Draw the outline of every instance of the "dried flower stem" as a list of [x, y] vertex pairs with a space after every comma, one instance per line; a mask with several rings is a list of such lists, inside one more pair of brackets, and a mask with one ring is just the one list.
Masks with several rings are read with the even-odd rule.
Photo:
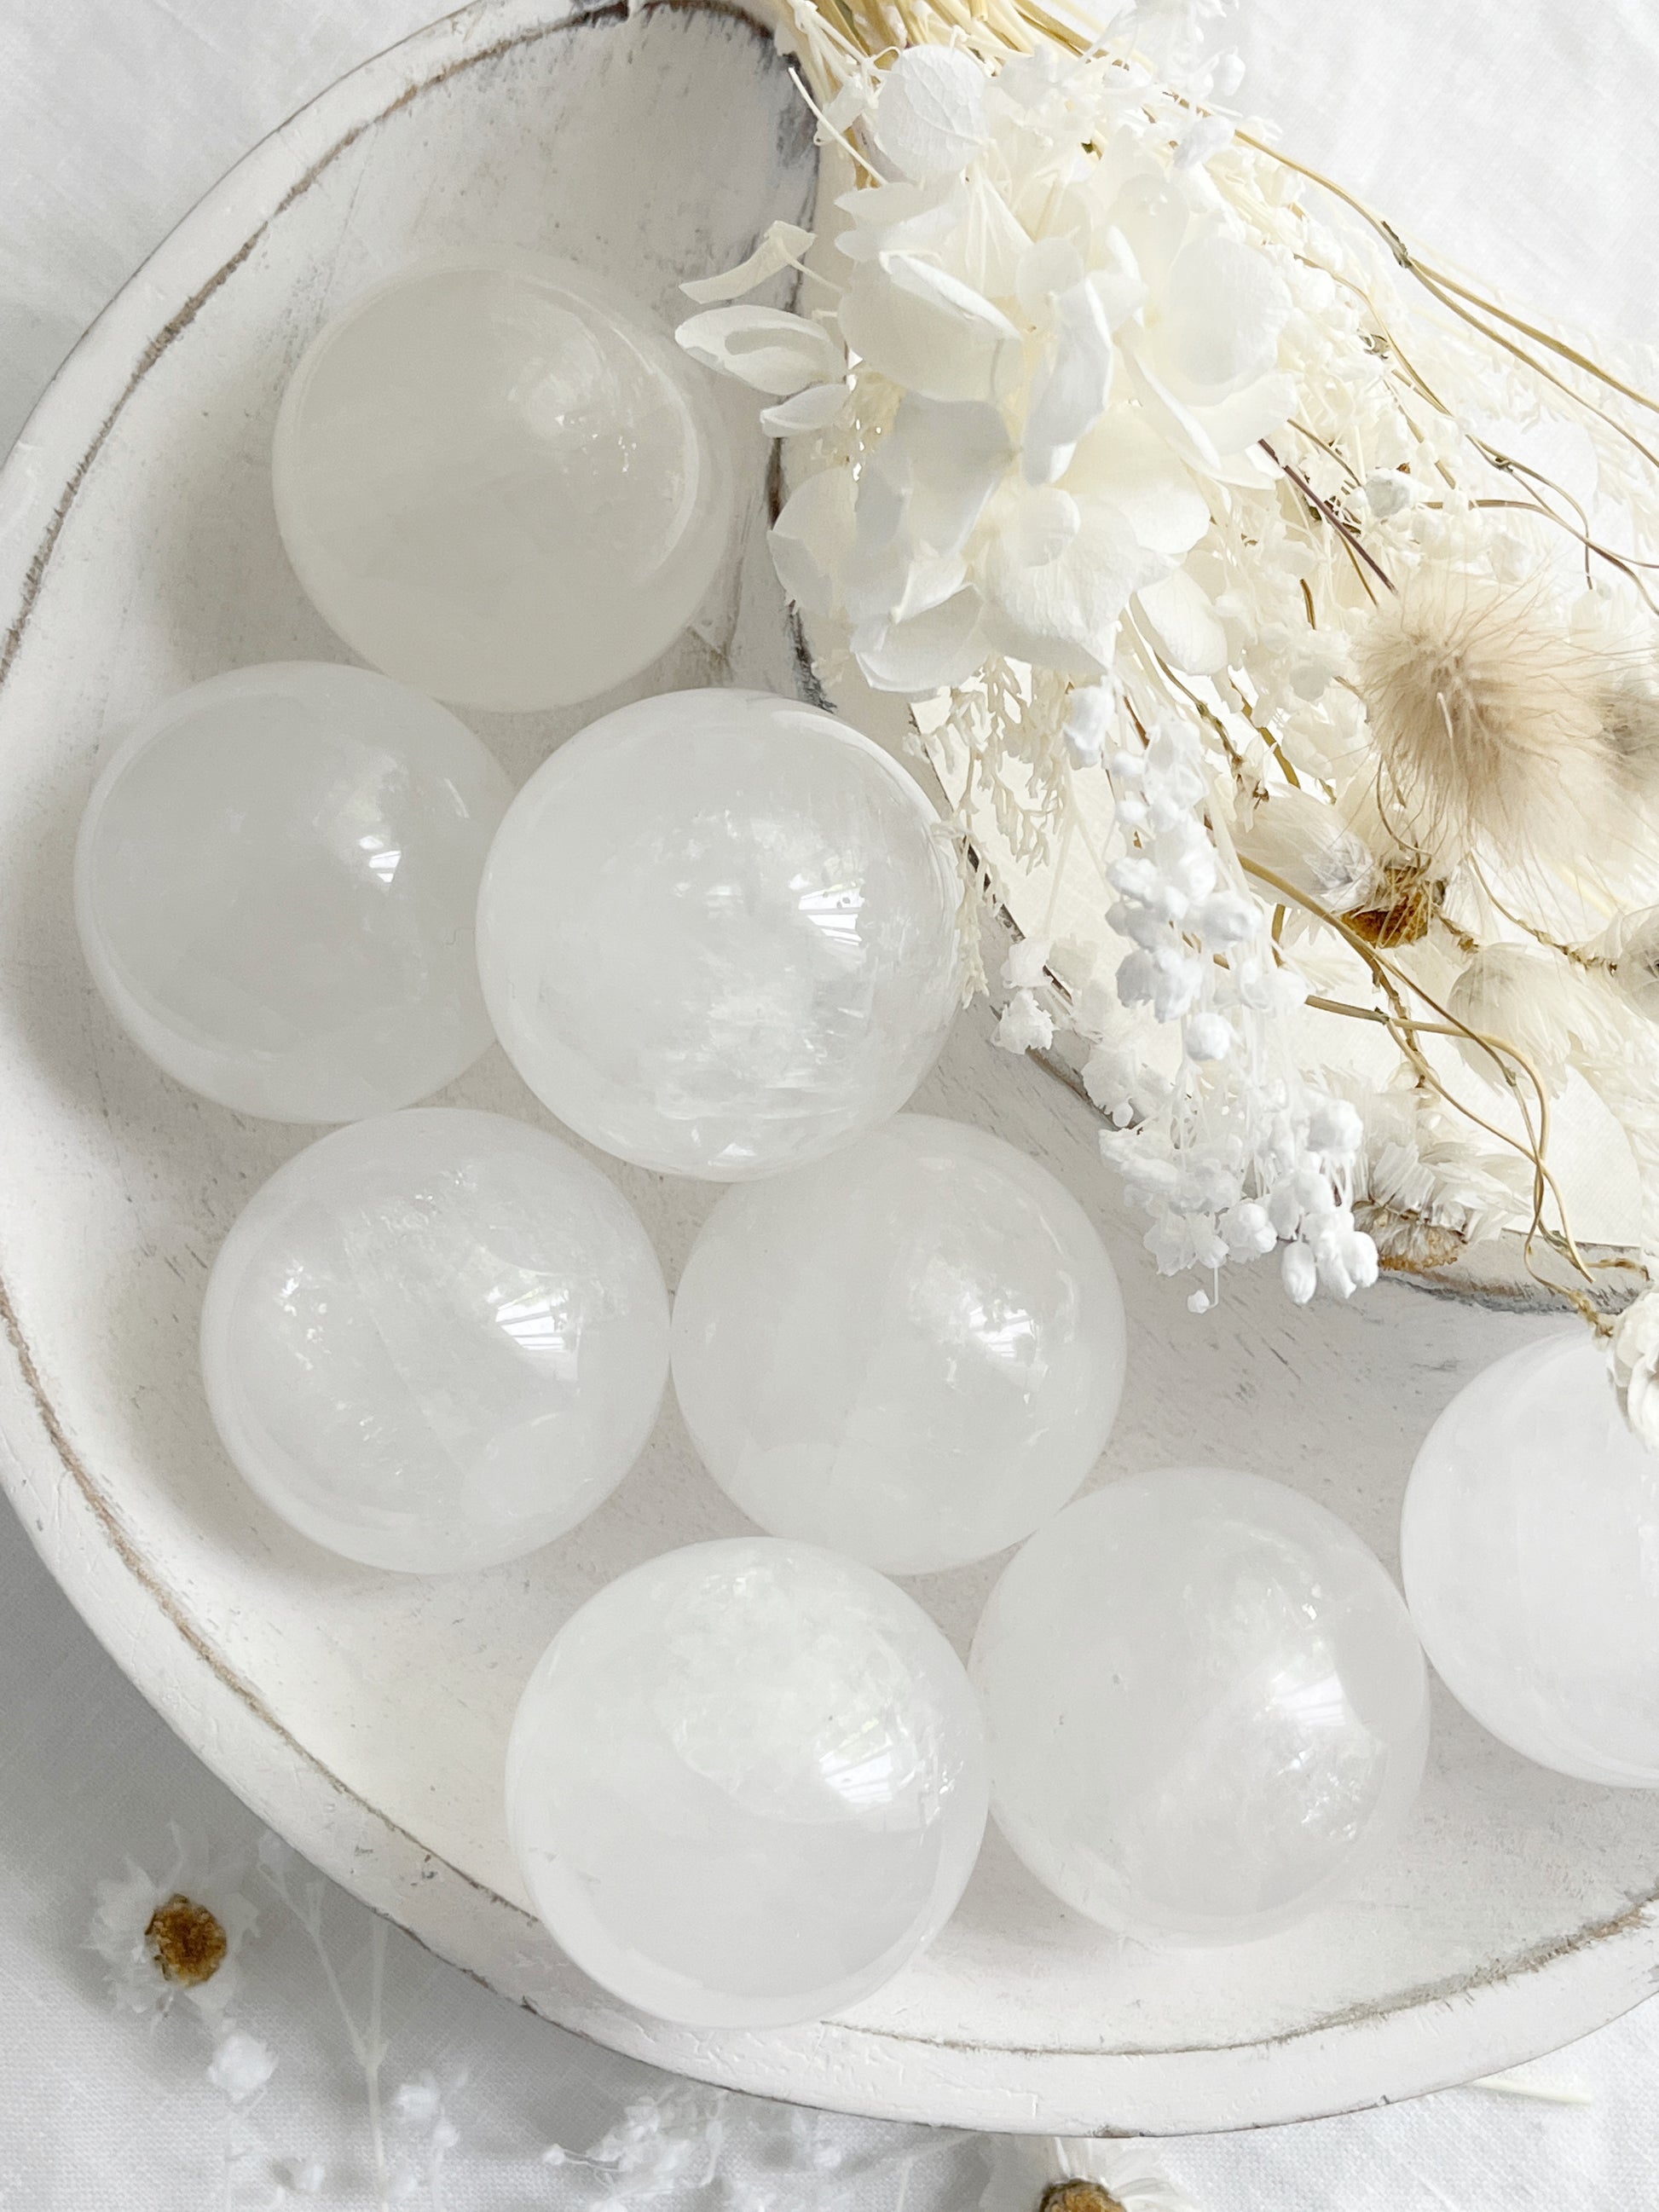
[[1266, 439], [1260, 441], [1262, 451], [1317, 514], [1335, 530], [1350, 550], [1391, 593], [1397, 589], [1393, 580], [1363, 544], [1358, 533], [1329, 503], [1317, 495], [1300, 472], [1282, 459]]
[[322, 1932], [324, 1886], [319, 1881], [307, 1883], [301, 1901], [296, 1902], [281, 1874], [263, 1859], [260, 1872], [307, 1935], [318, 1958], [357, 2064], [363, 2074], [379, 2212], [390, 2212], [389, 2179], [380, 2083], [387, 2048], [382, 2027], [387, 1933], [385, 1920], [375, 1914], [370, 1926], [370, 1967], [368, 2018], [361, 2029], [347, 2001]]
[[[1266, 883], [1279, 895], [1337, 932], [1362, 958], [1390, 1004], [1388, 1011], [1362, 1008], [1328, 999], [1309, 1000], [1322, 1012], [1381, 1024], [1394, 1036], [1419, 1081], [1464, 1117], [1529, 1162], [1534, 1176], [1533, 1213], [1523, 1249], [1528, 1270], [1542, 1285], [1557, 1288], [1532, 1267], [1531, 1246], [1540, 1237], [1567, 1259], [1586, 1285], [1595, 1287], [1595, 1264], [1585, 1260], [1571, 1231], [1565, 1200], [1547, 1159], [1551, 1125], [1548, 1091], [1539, 1072], [1520, 1049], [1502, 1039], [1478, 1032], [1444, 1007], [1418, 981], [1389, 962], [1341, 917], [1310, 897], [1274, 872], [1243, 855], [1239, 862], [1246, 872]], [[1514, 1096], [1526, 1133], [1524, 1140], [1488, 1121], [1449, 1090], [1425, 1056], [1417, 1040], [1429, 1035], [1446, 1036], [1474, 1045], [1488, 1054]], [[1564, 1287], [1563, 1292], [1600, 1334], [1611, 1326], [1583, 1293]], [[1440, 1018], [1427, 1023], [1412, 1012], [1402, 994], [1410, 990]], [[1553, 1200], [1561, 1225], [1559, 1231], [1548, 1229], [1543, 1216], [1547, 1199]], [[1516, 1071], [1531, 1085], [1536, 1102], [1536, 1118], [1520, 1090]]]
[[1657, 471], [1659, 458], [1629, 427], [1483, 318], [1488, 317], [1534, 341], [1611, 391], [1658, 415], [1659, 401], [1626, 382], [1583, 351], [1534, 326], [1422, 260], [1404, 241], [1395, 228], [1357, 196], [1326, 175], [1243, 130], [1237, 134], [1241, 142], [1329, 192], [1359, 217], [1386, 243], [1397, 263], [1443, 306], [1492, 344], [1510, 354], [1532, 373], [1604, 422]]

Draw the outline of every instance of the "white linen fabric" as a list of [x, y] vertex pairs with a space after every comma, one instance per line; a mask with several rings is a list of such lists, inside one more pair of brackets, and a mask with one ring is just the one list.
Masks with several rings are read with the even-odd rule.
[[[0, 1512], [0, 2208], [9, 2212], [178, 2212], [308, 2203], [345, 2208], [399, 2201], [462, 2212], [653, 2201], [667, 2211], [969, 2212], [989, 2166], [982, 2141], [827, 2118], [690, 2092], [534, 2021], [434, 1960], [337, 1891], [323, 1894], [319, 1929], [361, 2037], [372, 2039], [370, 1996], [381, 1951], [385, 2190], [377, 2183], [364, 2076], [311, 1936], [252, 1869], [258, 1826], [123, 1680], [49, 1580], [11, 1516]], [[1228, 31], [1249, 60], [1248, 97], [1297, 152], [1376, 198], [1407, 229], [1546, 307], [1644, 343], [1659, 335], [1650, 211], [1659, 201], [1659, 144], [1650, 119], [1659, 79], [1659, 15], [1650, 0], [1514, 0], [1457, 8], [1438, 0], [1246, 0]], [[257, 137], [345, 70], [429, 19], [434, 0], [0, 0], [0, 450], [8, 445], [65, 349], [158, 239]], [[1522, 2077], [1589, 2100], [1553, 2104], [1472, 2088], [1382, 2112], [1261, 2134], [1157, 2146], [1149, 2155], [1203, 2212], [1617, 2212], [1659, 2203], [1659, 2011], [1649, 2008]], [[173, 1860], [175, 1828], [195, 1851], [229, 1854], [262, 1917], [241, 1950], [237, 2023], [254, 2044], [222, 2056], [218, 2073], [233, 2088], [276, 2061], [268, 2084], [240, 2105], [208, 2079], [211, 2033], [188, 2005], [155, 2022], [112, 2002], [103, 1960], [85, 1947], [97, 1886], [133, 1862], [161, 1881]], [[543, 2155], [551, 2145], [580, 2151], [622, 2126], [605, 2169]], [[307, 1876], [292, 1870], [288, 1887], [303, 1907]]]

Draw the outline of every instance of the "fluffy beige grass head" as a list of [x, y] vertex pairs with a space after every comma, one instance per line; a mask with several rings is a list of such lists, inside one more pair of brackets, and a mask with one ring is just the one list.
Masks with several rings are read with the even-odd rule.
[[1422, 848], [1456, 857], [1483, 847], [1517, 861], [1571, 859], [1595, 835], [1620, 835], [1618, 813], [1626, 780], [1624, 762], [1607, 730], [1608, 672], [1603, 654], [1573, 634], [1537, 586], [1507, 586], [1427, 562], [1404, 579], [1398, 594], [1380, 608], [1358, 643], [1355, 669], [1387, 781]]

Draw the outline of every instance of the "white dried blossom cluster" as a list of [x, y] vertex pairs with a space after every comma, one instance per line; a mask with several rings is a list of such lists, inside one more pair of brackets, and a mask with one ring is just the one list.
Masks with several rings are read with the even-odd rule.
[[[832, 168], [830, 236], [777, 226], [743, 269], [687, 287], [705, 306], [679, 331], [688, 352], [765, 394], [764, 428], [791, 442], [773, 553], [823, 674], [904, 698], [981, 883], [1018, 927], [997, 1042], [1014, 1052], [1079, 1039], [1085, 1079], [1160, 1268], [1207, 1272], [1274, 1253], [1291, 1297], [1352, 1293], [1388, 1264], [1432, 1268], [1507, 1227], [1576, 1252], [1538, 1158], [1546, 1097], [1582, 1079], [1629, 1135], [1649, 1218], [1629, 1237], [1659, 1261], [1659, 633], [1642, 562], [1659, 557], [1659, 490], [1606, 380], [1526, 324], [1495, 327], [1414, 259], [1382, 222], [1322, 221], [1309, 179], [1218, 108], [1237, 80], [1224, 61], [1188, 78], [1209, 4], [1097, 11], [1093, 39], [1016, 54], [915, 4], [902, 52], [863, 55], [805, 0], [794, 10]], [[793, 307], [743, 304], [753, 285], [794, 271]]]
[[[1376, 1279], [1377, 1250], [1353, 1218], [1352, 1176], [1364, 1131], [1353, 1106], [1306, 1081], [1274, 1051], [1278, 1017], [1300, 1004], [1304, 990], [1295, 972], [1275, 962], [1262, 911], [1237, 878], [1230, 881], [1202, 817], [1207, 784], [1204, 751], [1190, 724], [1159, 725], [1146, 744], [1106, 758], [1121, 823], [1138, 842], [1105, 870], [1117, 899], [1106, 918], [1113, 934], [1130, 943], [1113, 979], [1120, 1006], [1147, 1009], [1157, 1025], [1178, 1026], [1181, 1054], [1173, 1075], [1163, 1074], [1125, 1042], [1099, 1042], [1083, 1066], [1085, 1086], [1113, 1125], [1101, 1137], [1102, 1155], [1121, 1173], [1128, 1196], [1153, 1217], [1144, 1242], [1162, 1273], [1211, 1273], [1279, 1251], [1284, 1285], [1296, 1304], [1305, 1304], [1321, 1285], [1344, 1299]], [[1188, 1303], [1200, 1312], [1213, 1301], [1200, 1289]], [[1086, 1033], [1090, 1011], [1085, 999], [1076, 1017]]]

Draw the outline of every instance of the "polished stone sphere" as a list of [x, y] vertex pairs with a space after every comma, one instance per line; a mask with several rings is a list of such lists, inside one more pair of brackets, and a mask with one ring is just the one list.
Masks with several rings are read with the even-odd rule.
[[1437, 1421], [1420, 1449], [1407, 1489], [1401, 1523], [1401, 1569], [1412, 1614], [1432, 1664], [1453, 1694], [1485, 1728], [1528, 1759], [1589, 1783], [1659, 1787], [1659, 1459], [1629, 1430], [1613, 1386], [1605, 1352], [1582, 1326], [1500, 1358], [1457, 1395]]
[[976, 1634], [970, 1667], [986, 1710], [995, 1819], [1031, 1872], [1066, 1904], [1104, 1925], [1158, 1947], [1237, 1944], [1285, 1929], [1353, 1887], [1400, 1834], [1419, 1790], [1429, 1734], [1426, 1668], [1401, 1596], [1375, 1556], [1334, 1516], [1289, 1488], [1255, 1476], [1188, 1468], [1118, 1480], [1068, 1508], [1024, 1545], [995, 1588]]
[[420, 1109], [355, 1124], [312, 1144], [263, 1186], [232, 1229], [210, 1273], [202, 1328], [202, 1366], [211, 1414], [231, 1459], [263, 1503], [319, 1545], [366, 1565], [428, 1574], [483, 1567], [526, 1553], [566, 1532], [606, 1498], [633, 1465], [653, 1424], [668, 1367], [668, 1307], [659, 1268], [640, 1221], [607, 1178], [556, 1137], [503, 1116], [462, 1109]]
[[898, 1110], [935, 1059], [957, 1003], [957, 878], [934, 817], [913, 779], [874, 744], [818, 710], [763, 693], [711, 689], [652, 698], [606, 716], [567, 743], [532, 777], [507, 814], [486, 866], [478, 912], [478, 952], [485, 995], [500, 1039], [526, 1084], [556, 1115], [601, 1149], [660, 1171], [728, 1182], [769, 1175], [826, 1154]]
[[893, 1574], [918, 1574], [975, 1560], [1021, 1540], [1067, 1503], [1101, 1454], [1117, 1409], [1124, 1376], [1124, 1317], [1117, 1279], [1097, 1233], [1076, 1200], [1045, 1168], [1005, 1141], [957, 1122], [905, 1114], [814, 1165], [726, 1193], [704, 1225], [681, 1279], [674, 1304], [673, 1373], [681, 1410], [705, 1465], [735, 1502], [769, 1532], [824, 1545]]
[[489, 1044], [489, 1024], [477, 981], [472, 927], [484, 856], [512, 793], [503, 772], [477, 738], [443, 708], [366, 670], [295, 662], [250, 668], [213, 678], [172, 699], [125, 737], [99, 776], [82, 820], [75, 865], [76, 912], [86, 958], [100, 992], [121, 1026], [167, 1074], [220, 1104], [256, 1115], [301, 1123], [338, 1122], [410, 1105], [458, 1077]]
[[561, 1628], [526, 1687], [508, 1746], [507, 1826], [534, 1906], [568, 1957], [615, 1996], [650, 2014], [696, 2027], [766, 2028], [814, 2021], [857, 2002], [885, 1984], [934, 1936], [956, 1906], [975, 1860], [987, 1814], [982, 1725], [963, 1666], [933, 1622], [900, 1589], [860, 1565], [803, 1545], [759, 1538], [705, 1543], [658, 1557], [599, 1591]]
[[567, 262], [490, 256], [416, 266], [366, 294], [321, 331], [295, 370], [280, 411], [272, 462], [276, 518], [292, 564], [317, 610], [356, 653], [392, 676], [457, 704], [497, 709], [541, 709], [587, 700], [639, 673], [675, 641], [703, 600], [723, 561], [733, 512], [731, 468], [722, 430], [682, 357], [647, 310], [607, 282]]

